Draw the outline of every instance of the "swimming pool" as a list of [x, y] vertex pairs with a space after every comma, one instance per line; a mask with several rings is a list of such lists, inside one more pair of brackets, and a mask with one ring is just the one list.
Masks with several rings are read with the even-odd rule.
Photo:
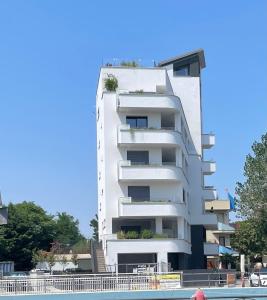
[[[139, 291], [101, 292], [80, 293], [58, 294], [27, 295], [10, 295], [0, 296], [0, 299], [5, 300], [15, 299], [18, 300], [22, 299], [37, 300], [71, 300], [69, 299], [76, 300], [141, 300], [174, 299], [190, 299], [195, 290], [196, 289], [180, 289], [178, 290], [161, 290]], [[213, 288], [203, 289], [208, 298], [209, 299], [224, 300], [224, 296], [231, 297], [235, 299], [239, 297], [246, 297], [250, 296], [256, 300], [267, 300], [267, 288]], [[257, 295], [265, 295], [265, 297], [257, 298]]]

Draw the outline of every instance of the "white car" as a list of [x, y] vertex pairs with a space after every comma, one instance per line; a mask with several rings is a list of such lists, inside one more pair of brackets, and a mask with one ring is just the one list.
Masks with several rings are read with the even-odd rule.
[[249, 280], [250, 278], [250, 286], [267, 286], [267, 268], [263, 268], [259, 270], [256, 270], [252, 273], [251, 274]]

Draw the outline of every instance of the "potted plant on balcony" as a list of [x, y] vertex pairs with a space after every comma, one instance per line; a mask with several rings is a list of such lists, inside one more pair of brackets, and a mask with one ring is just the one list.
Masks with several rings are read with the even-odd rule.
[[122, 66], [129, 67], [137, 67], [140, 65], [135, 61], [123, 61], [119, 64]]
[[153, 238], [153, 232], [152, 231], [148, 229], [143, 229], [145, 230], [142, 230], [141, 234], [141, 238], [144, 239], [149, 239]]
[[106, 90], [111, 92], [116, 91], [116, 90], [118, 87], [118, 81], [116, 77], [114, 76], [107, 78], [104, 80]]
[[138, 239], [139, 237], [139, 235], [137, 231], [128, 231], [126, 234], [126, 239]]

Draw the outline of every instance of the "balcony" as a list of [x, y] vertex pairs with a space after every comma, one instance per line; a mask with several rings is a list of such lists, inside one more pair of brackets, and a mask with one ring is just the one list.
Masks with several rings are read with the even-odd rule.
[[215, 135], [213, 134], [202, 134], [202, 145], [203, 149], [208, 149], [212, 148], [215, 144]]
[[218, 256], [219, 254], [219, 245], [215, 243], [205, 242], [204, 245], [204, 255], [209, 256]]
[[185, 177], [181, 168], [173, 165], [162, 165], [158, 164], [142, 165], [132, 165], [130, 161], [120, 161], [118, 167], [118, 179], [121, 181], [182, 181]]
[[219, 222], [218, 223], [218, 229], [214, 231], [214, 233], [218, 233], [233, 234], [235, 232], [235, 228], [231, 226], [228, 224], [223, 223]]
[[205, 201], [205, 210], [209, 211], [212, 210], [216, 212], [217, 211], [226, 211], [230, 210], [230, 204], [229, 200], [215, 200], [213, 201]]
[[111, 253], [157, 253], [164, 252], [162, 253], [171, 252], [181, 252], [191, 254], [191, 244], [186, 241], [182, 239], [167, 238], [165, 239], [158, 239], [126, 239], [125, 240], [119, 239], [105, 239], [106, 245], [108, 250]]
[[172, 129], [142, 128], [143, 129], [131, 128], [128, 124], [124, 124], [119, 126], [118, 131], [118, 145], [123, 146], [129, 146], [134, 145], [132, 146], [145, 145], [157, 145], [161, 146], [165, 145], [172, 146], [183, 145], [183, 141], [180, 133]]
[[181, 110], [181, 106], [180, 99], [176, 96], [172, 95], [168, 95], [157, 93], [147, 93], [141, 92], [139, 93], [119, 93], [117, 100], [117, 107], [118, 111], [126, 112], [130, 111], [134, 111], [138, 112], [143, 111], [173, 111], [173, 112]]
[[203, 190], [203, 198], [205, 201], [209, 201], [216, 200], [217, 198], [217, 190], [213, 187], [204, 187]]
[[202, 171], [204, 175], [211, 175], [216, 172], [216, 163], [213, 161], [202, 161]]
[[140, 202], [140, 201], [136, 202], [132, 201], [132, 197], [128, 197], [124, 198], [119, 198], [119, 217], [140, 217], [171, 216], [177, 217], [178, 216], [183, 217], [188, 214], [184, 203], [180, 203], [169, 200], [153, 200]]

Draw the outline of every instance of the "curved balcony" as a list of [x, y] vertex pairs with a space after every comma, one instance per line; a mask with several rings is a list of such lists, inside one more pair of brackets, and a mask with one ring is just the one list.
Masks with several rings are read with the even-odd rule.
[[202, 134], [202, 145], [203, 149], [208, 149], [212, 148], [215, 144], [215, 135], [213, 134]]
[[121, 181], [182, 181], [185, 177], [181, 168], [173, 165], [162, 165], [158, 164], [142, 165], [131, 165], [131, 161], [120, 161], [118, 168], [118, 179]]
[[184, 217], [187, 213], [186, 207], [184, 203], [175, 202], [170, 200], [164, 200], [152, 201], [154, 200], [140, 202], [140, 201], [136, 202], [132, 201], [132, 197], [119, 198], [119, 217], [148, 217], [163, 216], [161, 217], [168, 216], [175, 216], [175, 217], [179, 216]]
[[146, 145], [155, 146], [159, 145], [163, 146], [165, 145], [171, 146], [184, 145], [180, 132], [173, 130], [164, 129], [148, 128], [138, 129], [132, 128], [131, 129], [129, 125], [125, 124], [119, 126], [118, 131], [118, 145], [125, 146], [131, 146]]
[[202, 161], [202, 171], [204, 175], [211, 175], [216, 172], [216, 163], [213, 161]]
[[191, 254], [191, 244], [186, 241], [182, 239], [171, 239], [165, 238], [167, 239], [124, 239], [126, 240], [118, 239], [106, 239], [107, 249], [113, 253], [148, 253], [169, 252], [181, 252]]
[[217, 190], [213, 187], [204, 187], [203, 190], [203, 199], [206, 201], [212, 201], [217, 199]]
[[181, 108], [181, 104], [180, 99], [176, 96], [172, 95], [168, 95], [156, 93], [147, 93], [141, 92], [139, 93], [120, 93], [117, 97], [117, 107], [118, 111], [126, 112], [131, 111], [147, 111], [145, 110], [152, 111], [179, 111]]

